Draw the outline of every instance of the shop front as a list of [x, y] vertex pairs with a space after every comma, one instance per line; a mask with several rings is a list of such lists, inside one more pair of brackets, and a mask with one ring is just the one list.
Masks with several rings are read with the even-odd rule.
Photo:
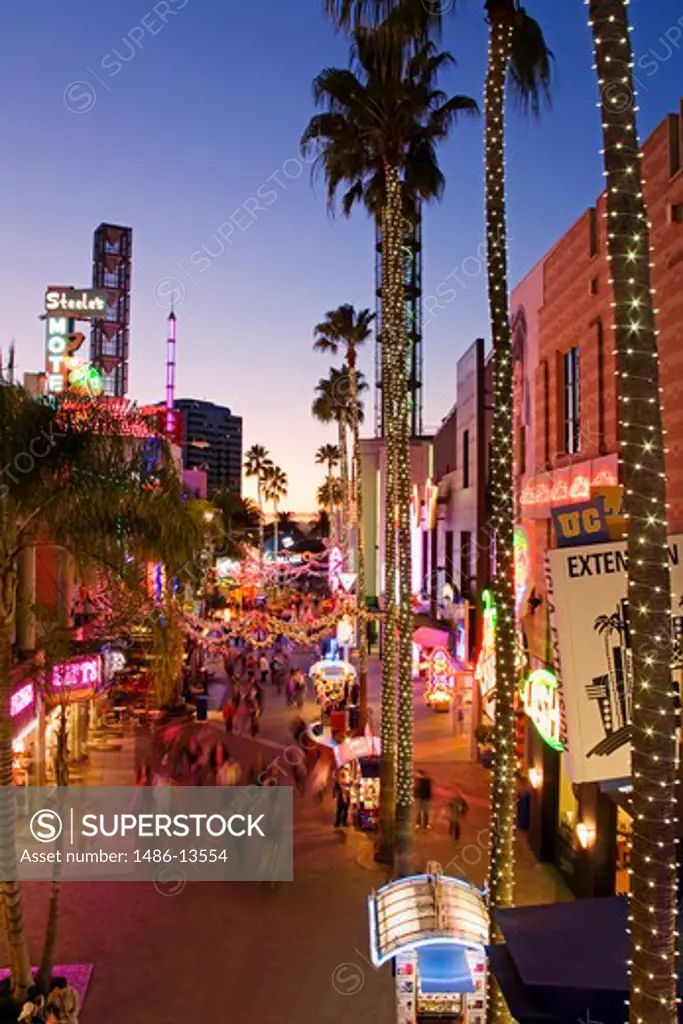
[[85, 760], [92, 700], [100, 692], [103, 678], [101, 655], [83, 655], [58, 664], [53, 669], [49, 686], [39, 685], [31, 678], [17, 684], [11, 693], [9, 706], [13, 727], [13, 777], [16, 785], [54, 783], [56, 753], [62, 713], [65, 721], [68, 756], [73, 765]]
[[[554, 863], [578, 898], [628, 893], [632, 824], [630, 809], [630, 731], [633, 685], [626, 576], [627, 566], [626, 545], [621, 541], [574, 546], [568, 544], [554, 549], [547, 554], [547, 592], [554, 671], [531, 673], [524, 689], [524, 708], [531, 724], [528, 750], [530, 782], [532, 786], [529, 841], [538, 859]], [[683, 594], [683, 536], [672, 536], [668, 543], [673, 595]], [[675, 596], [672, 617], [672, 647], [683, 633], [683, 618]], [[674, 669], [674, 681], [680, 691], [680, 670]]]

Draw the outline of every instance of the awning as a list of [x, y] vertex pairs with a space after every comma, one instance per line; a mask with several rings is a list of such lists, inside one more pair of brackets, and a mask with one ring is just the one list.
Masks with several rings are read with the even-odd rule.
[[404, 950], [413, 950], [430, 945], [451, 945], [483, 952], [488, 939], [489, 915], [481, 892], [469, 883], [449, 876], [422, 874], [393, 881], [369, 897], [371, 957], [376, 966], [380, 966]]
[[457, 992], [470, 993], [475, 992], [475, 986], [465, 949], [453, 945], [446, 944], [421, 947], [417, 950], [421, 992], [432, 995]]
[[413, 632], [413, 641], [420, 646], [429, 648], [444, 647], [448, 648], [449, 644], [449, 636], [448, 632], [425, 626], [421, 626]]

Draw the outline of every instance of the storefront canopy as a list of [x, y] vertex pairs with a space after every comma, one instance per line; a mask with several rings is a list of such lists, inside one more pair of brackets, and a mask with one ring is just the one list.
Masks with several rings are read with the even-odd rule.
[[460, 948], [483, 952], [488, 939], [489, 915], [481, 892], [469, 883], [449, 876], [425, 874], [412, 876], [389, 883], [369, 897], [371, 957], [377, 968], [403, 951], [414, 950], [427, 946]]
[[[511, 1012], [518, 1024], [576, 1024], [577, 1020], [600, 1022], [604, 1024], [621, 1024], [624, 1018], [624, 1002], [628, 997], [627, 959], [628, 955], [627, 919], [628, 915], [627, 901], [622, 898], [597, 898], [542, 906], [517, 908], [499, 911], [497, 915], [506, 945], [490, 947], [489, 954], [491, 968], [502, 989]], [[679, 1008], [679, 1021], [683, 1021], [683, 1008]]]
[[449, 634], [445, 631], [426, 626], [421, 626], [413, 632], [413, 641], [420, 646], [429, 648], [444, 647], [448, 648], [449, 640]]

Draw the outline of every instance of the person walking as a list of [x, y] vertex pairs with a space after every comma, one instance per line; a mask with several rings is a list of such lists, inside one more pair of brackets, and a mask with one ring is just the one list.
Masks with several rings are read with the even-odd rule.
[[266, 683], [270, 666], [267, 658], [265, 654], [261, 654], [259, 661], [260, 679], [262, 687]]
[[418, 769], [415, 788], [415, 794], [418, 804], [417, 828], [431, 829], [429, 818], [430, 807], [432, 792], [432, 781], [423, 769]]
[[351, 800], [351, 790], [349, 781], [346, 773], [340, 772], [335, 780], [334, 793], [336, 797], [336, 811], [334, 828], [347, 827], [348, 823], [348, 816]]
[[460, 793], [457, 790], [455, 794], [448, 803], [449, 819], [449, 826], [450, 832], [454, 840], [458, 842], [460, 838], [461, 830], [461, 820], [466, 814], [468, 809], [468, 805]]

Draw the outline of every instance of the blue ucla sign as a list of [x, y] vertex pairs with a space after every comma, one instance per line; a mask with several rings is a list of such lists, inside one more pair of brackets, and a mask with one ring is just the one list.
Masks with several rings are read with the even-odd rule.
[[559, 548], [595, 543], [602, 543], [610, 539], [610, 535], [605, 512], [605, 497], [596, 497], [589, 501], [572, 505], [559, 507], [552, 510], [552, 519]]

